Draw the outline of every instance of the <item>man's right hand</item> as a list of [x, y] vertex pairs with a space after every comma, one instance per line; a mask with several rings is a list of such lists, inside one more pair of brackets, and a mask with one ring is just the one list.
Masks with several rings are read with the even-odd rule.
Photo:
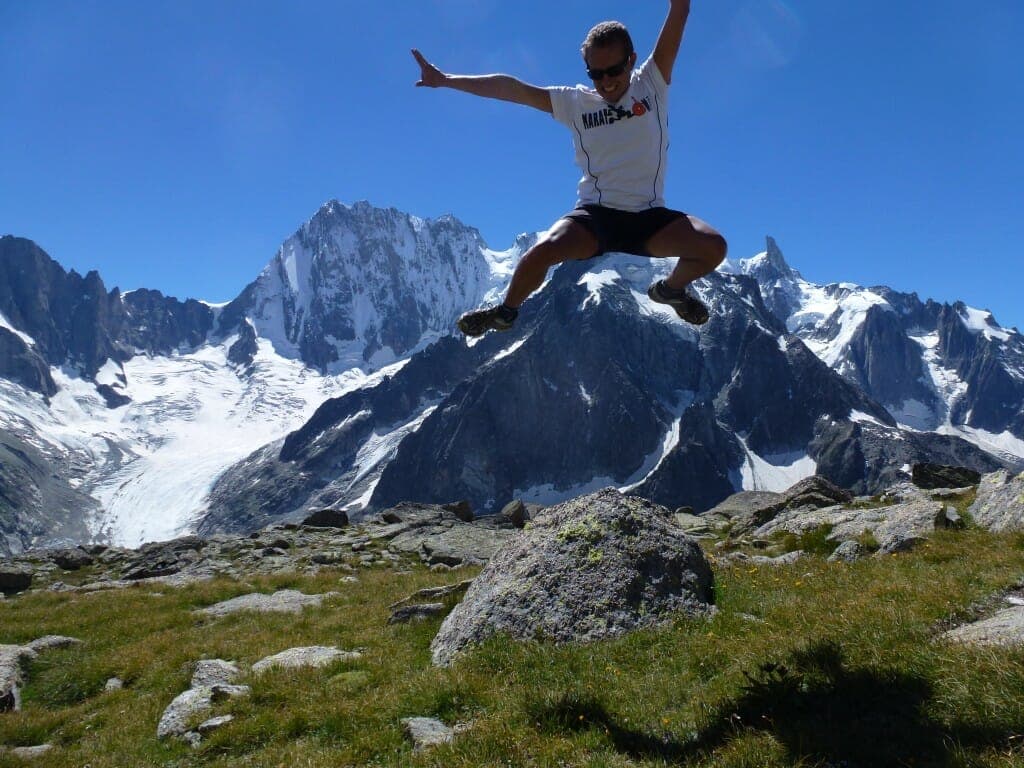
[[446, 82], [447, 76], [427, 61], [418, 49], [412, 49], [412, 54], [421, 68], [421, 75], [420, 79], [416, 84], [417, 87], [430, 87], [434, 88], [443, 86]]

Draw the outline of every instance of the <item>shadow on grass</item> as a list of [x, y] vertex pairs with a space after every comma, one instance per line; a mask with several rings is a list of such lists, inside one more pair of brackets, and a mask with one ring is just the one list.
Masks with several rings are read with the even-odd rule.
[[623, 727], [598, 698], [570, 693], [553, 702], [537, 702], [527, 708], [532, 721], [546, 732], [576, 732], [593, 729], [603, 732], [616, 751], [637, 759], [658, 759], [677, 764], [708, 756], [743, 731], [760, 731], [770, 733], [785, 747], [792, 761], [827, 762], [863, 768], [909, 765], [952, 766], [957, 747], [972, 750], [1010, 746], [1013, 735], [1022, 733], [1024, 724], [982, 726], [965, 723], [944, 724], [931, 719], [925, 711], [933, 693], [928, 680], [894, 670], [848, 669], [838, 645], [824, 641], [792, 654], [789, 665], [764, 663], [755, 675], [749, 675], [740, 695], [719, 706], [705, 727], [686, 741]]

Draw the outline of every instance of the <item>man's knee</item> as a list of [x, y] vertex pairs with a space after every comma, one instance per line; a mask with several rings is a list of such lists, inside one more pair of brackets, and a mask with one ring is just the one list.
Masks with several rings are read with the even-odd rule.
[[721, 234], [716, 232], [709, 239], [708, 249], [709, 261], [712, 261], [715, 267], [722, 263], [726, 256], [728, 248], [727, 242]]

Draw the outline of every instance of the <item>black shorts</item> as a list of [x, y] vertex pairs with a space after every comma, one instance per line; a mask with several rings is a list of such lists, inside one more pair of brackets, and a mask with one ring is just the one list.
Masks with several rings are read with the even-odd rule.
[[583, 205], [562, 217], [579, 223], [595, 236], [598, 242], [598, 250], [594, 257], [609, 252], [620, 252], [643, 256], [652, 256], [645, 247], [650, 238], [666, 226], [688, 214], [663, 207], [647, 209], [636, 212], [624, 211], [597, 205]]

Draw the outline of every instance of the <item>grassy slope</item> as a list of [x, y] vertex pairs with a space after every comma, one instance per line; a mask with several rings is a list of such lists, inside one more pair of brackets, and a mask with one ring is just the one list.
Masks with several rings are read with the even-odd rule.
[[[132, 766], [555, 765], [623, 766], [636, 765], [752, 766], [840, 765], [1024, 766], [1024, 650], [977, 649], [933, 642], [936, 633], [1024, 578], [1024, 536], [968, 531], [941, 533], [912, 553], [834, 565], [815, 555], [783, 568], [716, 564], [717, 616], [709, 620], [680, 619], [661, 629], [587, 646], [563, 647], [495, 640], [444, 671], [430, 666], [428, 645], [440, 622], [388, 627], [388, 605], [421, 587], [454, 582], [471, 573], [435, 574], [416, 566], [412, 575], [381, 567], [362, 571], [359, 584], [338, 583], [342, 572], [326, 568], [317, 576], [255, 578], [246, 583], [223, 580], [177, 589], [149, 586], [92, 594], [32, 594], [0, 603], [0, 642], [26, 642], [44, 634], [66, 634], [87, 641], [81, 648], [48, 652], [31, 667], [23, 712], [0, 715], [0, 745], [57, 744], [60, 748], [33, 765], [105, 768]], [[363, 658], [318, 671], [276, 672], [253, 681], [253, 696], [218, 704], [212, 714], [235, 713], [236, 720], [195, 749], [155, 740], [156, 724], [166, 704], [187, 687], [194, 660], [217, 657], [249, 663], [289, 647], [316, 644], [365, 649]], [[288, 587], [312, 593], [339, 590], [342, 595], [298, 617], [247, 613], [215, 621], [194, 616], [193, 609], [254, 590], [267, 591]], [[402, 734], [400, 718], [419, 715], [474, 724], [451, 745], [416, 754]], [[116, 674], [129, 684], [123, 691], [103, 693], [104, 682]], [[23, 765], [12, 757], [0, 755], [0, 766]]]

